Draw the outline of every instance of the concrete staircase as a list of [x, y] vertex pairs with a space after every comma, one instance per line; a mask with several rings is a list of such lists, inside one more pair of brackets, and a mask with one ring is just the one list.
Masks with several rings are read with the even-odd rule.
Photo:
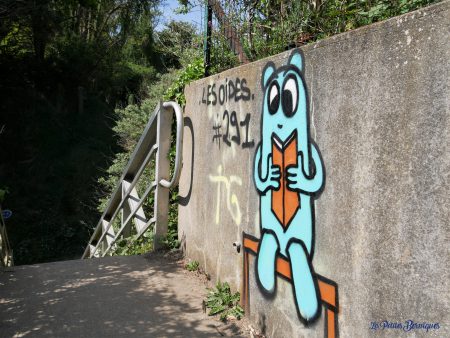
[[155, 253], [144, 256], [110, 257], [96, 259], [67, 261], [9, 268], [0, 271], [0, 337], [170, 337], [205, 337], [236, 336], [240, 335], [240, 329], [233, 324], [226, 326], [215, 319], [207, 316], [202, 309], [202, 300], [206, 292], [205, 286], [193, 274], [186, 271], [173, 259]]

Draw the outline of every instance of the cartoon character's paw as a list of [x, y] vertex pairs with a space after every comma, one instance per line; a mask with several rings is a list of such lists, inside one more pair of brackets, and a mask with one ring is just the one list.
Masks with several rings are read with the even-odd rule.
[[[301, 189], [301, 183], [304, 177], [304, 175], [301, 166], [291, 166], [286, 169], [286, 174], [287, 186], [289, 190], [295, 190], [297, 191]], [[299, 159], [298, 163], [302, 164], [301, 159], [301, 155], [299, 155]]]
[[302, 169], [306, 167], [306, 164], [304, 164], [303, 153], [299, 151], [298, 158], [298, 166], [291, 166], [287, 168], [286, 173], [287, 185], [288, 189], [297, 191], [301, 191], [308, 194], [313, 194], [317, 192], [322, 188], [324, 181], [324, 174], [322, 160], [316, 146], [313, 142], [311, 145], [311, 152], [312, 158], [311, 163], [313, 166], [312, 173], [309, 178]]
[[269, 159], [268, 178], [267, 176], [268, 187], [274, 190], [278, 190], [280, 187], [280, 176], [281, 178], [280, 168], [278, 165], [274, 165], [273, 162], [272, 156], [270, 155]]

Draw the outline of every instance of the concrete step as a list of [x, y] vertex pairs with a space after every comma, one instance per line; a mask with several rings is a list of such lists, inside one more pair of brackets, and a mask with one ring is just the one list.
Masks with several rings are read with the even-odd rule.
[[203, 313], [202, 304], [206, 291], [205, 286], [172, 259], [164, 257], [159, 253], [145, 256], [110, 257], [87, 260], [77, 260], [15, 267], [7, 271], [0, 271], [0, 337], [206, 337], [239, 336], [242, 332], [238, 326], [231, 324], [227, 326]]

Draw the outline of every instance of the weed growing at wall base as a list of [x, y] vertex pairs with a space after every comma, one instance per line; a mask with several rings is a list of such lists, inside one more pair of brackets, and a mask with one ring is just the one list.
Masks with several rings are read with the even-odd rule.
[[189, 271], [193, 272], [198, 270], [199, 268], [199, 262], [195, 260], [193, 261], [191, 261], [185, 265], [185, 268]]
[[223, 322], [229, 317], [234, 317], [240, 320], [244, 314], [244, 310], [242, 308], [239, 304], [240, 296], [239, 291], [233, 294], [228, 283], [227, 282], [221, 283], [219, 280], [215, 289], [208, 289], [209, 291], [206, 301], [206, 308], [210, 309], [208, 315], [212, 316], [220, 313], [220, 318]]

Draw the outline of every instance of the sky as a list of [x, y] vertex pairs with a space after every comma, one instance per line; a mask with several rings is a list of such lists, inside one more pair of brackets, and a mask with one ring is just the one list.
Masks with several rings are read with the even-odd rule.
[[169, 22], [172, 20], [183, 21], [188, 22], [194, 25], [200, 33], [202, 30], [204, 14], [203, 11], [204, 11], [204, 7], [197, 6], [192, 9], [189, 14], [176, 14], [175, 9], [180, 6], [177, 0], [165, 0], [161, 6], [160, 9], [163, 13], [161, 20], [156, 28], [158, 31], [164, 29], [164, 24]]

